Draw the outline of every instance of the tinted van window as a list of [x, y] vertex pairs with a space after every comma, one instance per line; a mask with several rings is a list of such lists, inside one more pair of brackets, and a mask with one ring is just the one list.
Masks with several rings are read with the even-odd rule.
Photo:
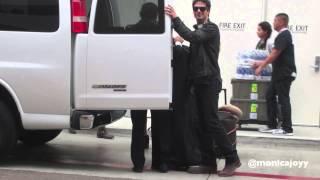
[[104, 34], [108, 33], [131, 34], [159, 34], [164, 32], [164, 4], [163, 0], [102, 0], [98, 0], [97, 8], [96, 12], [94, 30], [95, 33], [100, 33]]
[[52, 32], [57, 30], [59, 26], [59, 4], [58, 0], [0, 0], [0, 30], [13, 31], [23, 31], [46, 32]]

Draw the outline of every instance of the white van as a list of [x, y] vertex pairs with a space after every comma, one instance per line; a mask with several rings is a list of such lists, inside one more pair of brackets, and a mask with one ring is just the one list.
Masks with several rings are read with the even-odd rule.
[[[8, 152], [13, 149], [18, 139], [26, 144], [42, 144], [53, 139], [65, 128], [90, 129], [95, 125], [94, 118], [97, 113], [108, 113], [112, 110], [135, 109], [168, 109], [171, 103], [172, 81], [171, 61], [172, 57], [170, 19], [164, 15], [164, 4], [170, 2], [163, 0], [91, 0], [20, 0], [0, 0], [0, 143], [0, 157], [5, 157]], [[148, 30], [141, 32], [128, 31], [128, 26], [135, 24], [140, 20], [141, 8], [145, 2], [151, 2], [157, 5], [158, 9], [156, 23], [158, 27], [157, 31]]]

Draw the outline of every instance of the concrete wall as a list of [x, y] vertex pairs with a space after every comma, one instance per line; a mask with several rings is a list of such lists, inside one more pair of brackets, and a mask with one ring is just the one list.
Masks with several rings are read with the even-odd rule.
[[[320, 37], [318, 34], [320, 27], [319, 23], [320, 15], [317, 11], [320, 4], [320, 0], [307, 0], [303, 1], [299, 0], [212, 0], [212, 7], [210, 15], [210, 19], [220, 27], [221, 35], [221, 51], [219, 61], [222, 73], [223, 81], [223, 86], [228, 89], [228, 99], [230, 99], [232, 94], [231, 81], [235, 74], [236, 62], [237, 53], [242, 50], [250, 49], [254, 49], [258, 39], [256, 33], [257, 24], [261, 21], [267, 20], [272, 24], [274, 16], [280, 12], [284, 12], [290, 15], [290, 30], [292, 31], [295, 45], [296, 62], [298, 73], [298, 79], [292, 84], [291, 97], [293, 122], [296, 124], [313, 125], [319, 126], [320, 100], [320, 74], [315, 72], [310, 66], [314, 64], [315, 57], [320, 55], [320, 50], [318, 42], [320, 42]], [[180, 0], [172, 3], [178, 14], [191, 29], [195, 22], [192, 10], [192, 0]], [[278, 34], [274, 31], [273, 38]]]

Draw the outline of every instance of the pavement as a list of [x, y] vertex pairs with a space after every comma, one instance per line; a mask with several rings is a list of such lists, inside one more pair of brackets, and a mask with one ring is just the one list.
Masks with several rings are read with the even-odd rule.
[[[13, 179], [20, 180], [26, 180], [45, 179], [51, 179], [58, 180], [56, 179], [65, 180], [87, 180], [89, 177], [89, 176], [76, 175], [64, 174], [55, 173], [37, 172], [32, 171], [12, 170], [0, 170], [0, 179], [13, 180]], [[90, 180], [113, 180], [117, 179], [118, 180], [130, 180], [132, 179], [115, 178], [97, 177], [91, 176], [90, 175]]]
[[[38, 147], [27, 147], [22, 144], [18, 144], [16, 152], [13, 152], [8, 161], [0, 163], [0, 180], [27, 180], [31, 179], [42, 180], [67, 180], [71, 179], [80, 180], [89, 179], [97, 180], [104, 179], [125, 180], [129, 179], [150, 180], [174, 180], [178, 179], [185, 180], [202, 180], [225, 179], [249, 180], [262, 179], [288, 179], [311, 180], [320, 180], [320, 129], [317, 127], [294, 127], [295, 135], [291, 137], [288, 136], [282, 137], [259, 133], [253, 130], [255, 127], [247, 125], [252, 131], [244, 130], [239, 130], [237, 138], [238, 142], [237, 146], [242, 165], [238, 170], [234, 177], [221, 178], [214, 174], [203, 174], [197, 175], [184, 172], [174, 171], [170, 171], [167, 173], [160, 173], [150, 169], [151, 163], [151, 149], [146, 150], [146, 158], [145, 171], [142, 173], [135, 173], [131, 171], [132, 165], [130, 158], [130, 147], [131, 139], [130, 134], [131, 122], [129, 118], [124, 118], [116, 122], [107, 126], [109, 132], [115, 135], [114, 140], [100, 139], [96, 138], [96, 131], [80, 131], [76, 134], [69, 134], [68, 131], [64, 131], [55, 139], [46, 145]], [[218, 169], [222, 169], [225, 161], [222, 159], [218, 161]]]
[[[277, 136], [267, 133], [262, 133], [258, 132], [258, 128], [262, 127], [266, 127], [264, 125], [250, 124], [242, 124], [241, 126], [242, 130], [237, 131], [237, 136], [240, 137], [250, 137], [272, 139], [289, 139], [293, 140], [312, 141], [319, 141], [320, 143], [320, 127], [312, 126], [295, 126], [293, 127], [294, 131], [294, 136]], [[131, 126], [132, 128], [131, 119], [127, 116], [120, 120], [113, 122], [113, 123], [106, 126], [110, 131], [118, 133], [122, 133], [129, 134], [131, 133]], [[146, 126], [150, 127], [150, 120], [148, 120], [148, 125]]]

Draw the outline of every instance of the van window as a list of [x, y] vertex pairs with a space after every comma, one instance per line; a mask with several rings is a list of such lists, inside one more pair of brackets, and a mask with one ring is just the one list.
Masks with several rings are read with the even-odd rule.
[[94, 32], [100, 34], [106, 34], [110, 33], [115, 34], [160, 34], [164, 32], [164, 0], [102, 0], [98, 0], [97, 8], [95, 18]]
[[53, 32], [57, 30], [59, 26], [59, 4], [58, 0], [0, 0], [0, 30], [11, 31], [21, 31], [44, 32]]

